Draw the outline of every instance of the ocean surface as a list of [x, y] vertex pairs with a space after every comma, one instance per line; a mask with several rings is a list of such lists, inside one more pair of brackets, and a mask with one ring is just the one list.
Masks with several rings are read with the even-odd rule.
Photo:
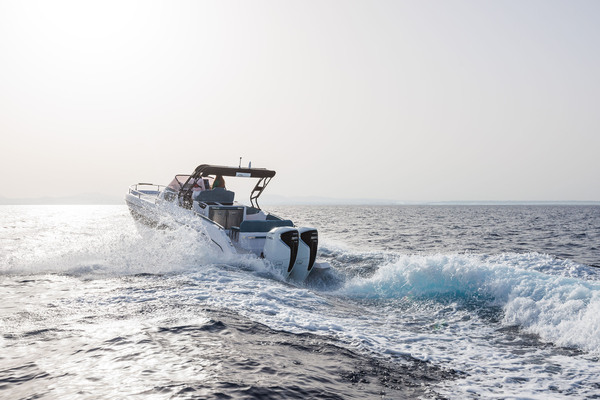
[[332, 270], [313, 276], [302, 286], [286, 282], [282, 274], [258, 258], [223, 258], [198, 233], [186, 227], [174, 230], [155, 230], [135, 223], [125, 206], [0, 206], [0, 399], [362, 399], [506, 399], [591, 399], [600, 397], [600, 206], [281, 206], [265, 208], [300, 224], [319, 228], [319, 258], [332, 264]]

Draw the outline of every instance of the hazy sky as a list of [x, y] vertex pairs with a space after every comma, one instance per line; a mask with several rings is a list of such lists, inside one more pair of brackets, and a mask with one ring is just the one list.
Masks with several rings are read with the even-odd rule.
[[0, 196], [13, 198], [98, 193], [121, 197], [134, 182], [168, 183], [174, 174], [191, 172], [200, 163], [238, 165], [240, 155], [254, 166], [277, 170], [268, 192], [291, 196], [322, 196], [342, 198], [381, 198], [410, 201], [487, 200], [600, 200], [600, 1], [326, 1], [10, 1], [0, 0]]

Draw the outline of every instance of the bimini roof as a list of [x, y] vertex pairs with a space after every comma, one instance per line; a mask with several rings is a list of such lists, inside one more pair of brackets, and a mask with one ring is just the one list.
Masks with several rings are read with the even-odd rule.
[[202, 164], [195, 169], [193, 176], [198, 177], [198, 176], [219, 175], [233, 177], [241, 177], [264, 178], [272, 178], [276, 173], [275, 171], [262, 168], [253, 168], [233, 167]]

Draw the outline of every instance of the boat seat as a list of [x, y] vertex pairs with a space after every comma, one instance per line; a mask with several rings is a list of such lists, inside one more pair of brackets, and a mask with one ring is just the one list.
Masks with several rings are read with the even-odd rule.
[[241, 232], [268, 232], [272, 229], [277, 227], [286, 226], [293, 226], [293, 222], [290, 220], [245, 220], [240, 223], [239, 230]]
[[245, 220], [266, 220], [267, 215], [261, 210], [257, 208], [246, 206], [246, 209]]
[[251, 206], [247, 206], [246, 209], [246, 215], [251, 215], [260, 213], [262, 211], [258, 208], [252, 207]]
[[201, 191], [197, 194], [194, 200], [199, 201], [197, 202], [211, 203], [232, 204], [234, 200], [235, 194], [234, 192], [219, 187], [214, 189]]

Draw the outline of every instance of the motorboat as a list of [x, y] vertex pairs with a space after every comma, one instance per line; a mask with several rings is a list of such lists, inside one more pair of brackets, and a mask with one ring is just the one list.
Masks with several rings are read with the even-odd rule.
[[[226, 254], [254, 255], [265, 260], [281, 270], [286, 277], [295, 281], [303, 281], [314, 271], [330, 268], [329, 263], [317, 261], [318, 239], [318, 230], [312, 227], [296, 226], [292, 221], [262, 210], [258, 203], [258, 199], [277, 172], [263, 168], [235, 167], [201, 164], [189, 175], [178, 174], [167, 186], [145, 183], [138, 183], [130, 186], [125, 200], [133, 217], [137, 220], [152, 226], [186, 225], [206, 236], [208, 240], [217, 250]], [[235, 192], [224, 188], [225, 177], [257, 180], [250, 194], [250, 206], [235, 201]]]

